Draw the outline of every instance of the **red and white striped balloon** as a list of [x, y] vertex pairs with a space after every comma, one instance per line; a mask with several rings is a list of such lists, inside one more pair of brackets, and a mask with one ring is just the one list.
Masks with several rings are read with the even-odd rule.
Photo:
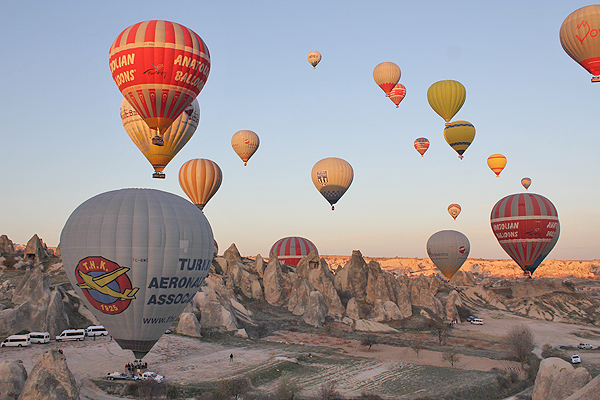
[[271, 248], [269, 252], [270, 255], [276, 251], [280, 262], [287, 265], [296, 266], [302, 258], [308, 255], [313, 248], [318, 256], [318, 251], [315, 245], [307, 239], [300, 237], [286, 237], [277, 241]]

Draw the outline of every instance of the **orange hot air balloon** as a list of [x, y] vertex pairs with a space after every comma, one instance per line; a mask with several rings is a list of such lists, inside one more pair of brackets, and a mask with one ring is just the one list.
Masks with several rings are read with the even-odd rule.
[[222, 181], [222, 172], [219, 166], [213, 161], [206, 159], [192, 159], [182, 165], [179, 172], [179, 182], [182, 189], [194, 204], [202, 211], [204, 207], [219, 189]]
[[523, 177], [521, 181], [522, 186], [527, 190], [531, 184], [532, 180], [530, 178], [526, 177]]
[[401, 76], [401, 70], [395, 63], [391, 62], [384, 62], [377, 65], [374, 69], [373, 73], [373, 77], [375, 81], [388, 96], [392, 90], [398, 82]]
[[500, 154], [494, 154], [490, 156], [489, 156], [487, 160], [488, 167], [496, 174], [497, 178], [506, 165], [507, 161], [506, 157], [504, 155]]
[[250, 130], [240, 130], [234, 134], [231, 141], [232, 147], [236, 153], [244, 162], [244, 166], [246, 166], [248, 161], [256, 151], [258, 148], [260, 143], [258, 135], [254, 132]]
[[391, 91], [389, 97], [392, 102], [396, 105], [396, 108], [398, 108], [400, 103], [404, 98], [406, 94], [406, 89], [404, 85], [398, 83], [395, 86]]
[[160, 145], [160, 138], [173, 122], [191, 103], [204, 87], [210, 70], [210, 56], [207, 46], [199, 36], [189, 28], [173, 22], [158, 20], [151, 20], [132, 25], [119, 34], [109, 50], [109, 65], [114, 80], [121, 92], [150, 128], [158, 131], [159, 135], [154, 143]]
[[563, 22], [560, 29], [560, 42], [565, 52], [591, 74], [593, 75], [592, 82], [600, 82], [600, 5], [595, 4], [583, 7], [569, 14]]
[[428, 139], [424, 138], [419, 138], [414, 141], [414, 146], [415, 148], [418, 152], [423, 158], [424, 153], [429, 149], [430, 143]]
[[448, 212], [453, 218], [455, 220], [461, 212], [461, 206], [457, 204], [452, 204], [448, 206]]
[[313, 66], [314, 70], [321, 60], [322, 56], [321, 55], [318, 51], [312, 51], [308, 53], [307, 58], [309, 62], [309, 63]]

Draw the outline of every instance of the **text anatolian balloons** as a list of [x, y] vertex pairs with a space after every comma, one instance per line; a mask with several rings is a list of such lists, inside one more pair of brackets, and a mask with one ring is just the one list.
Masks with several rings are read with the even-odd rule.
[[568, 55], [585, 69], [592, 75], [592, 82], [600, 82], [600, 5], [595, 4], [583, 7], [571, 13], [563, 22], [560, 29], [560, 41], [563, 48]]
[[173, 22], [158, 20], [139, 22], [127, 28], [117, 36], [109, 51], [109, 65], [114, 80], [121, 92], [151, 129], [157, 130], [161, 136], [172, 123], [198, 95], [206, 83], [210, 69], [210, 56], [207, 46], [199, 36], [189, 28]]
[[419, 138], [414, 141], [414, 146], [418, 153], [423, 157], [424, 154], [427, 150], [429, 148], [430, 144], [429, 140], [425, 138]]
[[547, 255], [556, 242], [554, 238], [559, 228], [558, 212], [552, 202], [543, 196], [529, 193], [520, 193], [507, 196], [498, 201], [493, 208], [490, 217], [492, 230], [502, 248], [522, 269], [525, 273], [533, 274], [545, 256], [540, 259], [543, 254]]
[[234, 134], [231, 141], [232, 147], [236, 153], [244, 162], [244, 166], [246, 166], [248, 161], [256, 151], [258, 148], [260, 143], [258, 135], [254, 132], [250, 130], [240, 130]]
[[317, 51], [312, 51], [308, 53], [307, 58], [309, 62], [315, 69], [321, 60], [321, 54]]
[[444, 230], [436, 233], [430, 237], [427, 243], [427, 251], [428, 255], [432, 261], [444, 276], [449, 280], [453, 277], [455, 273], [459, 270], [466, 260], [470, 251], [470, 244], [468, 238], [460, 232], [452, 230]]
[[199, 125], [200, 113], [198, 102], [196, 99], [179, 115], [167, 130], [163, 133], [163, 146], [152, 146], [152, 139], [155, 134], [143, 120], [137, 112], [126, 99], [123, 99], [121, 105], [120, 112], [122, 123], [129, 137], [152, 165], [155, 171], [153, 175], [154, 178], [165, 178], [163, 171], [167, 165], [175, 156], [187, 143], [191, 138]]
[[445, 120], [447, 126], [458, 111], [461, 109], [466, 99], [466, 89], [460, 82], [452, 80], [445, 80], [434, 83], [430, 86], [427, 93], [427, 98], [430, 105], [435, 112]]
[[507, 160], [505, 156], [501, 154], [494, 154], [490, 156], [489, 156], [487, 160], [487, 163], [490, 169], [495, 173], [498, 178], [500, 176], [499, 175], [505, 167], [507, 163]]
[[350, 164], [344, 160], [339, 158], [332, 157], [321, 160], [314, 165], [311, 172], [311, 177], [314, 185], [321, 194], [331, 205], [333, 210], [336, 203], [344, 194], [352, 183], [353, 177], [353, 170]]
[[192, 159], [182, 165], [179, 172], [179, 180], [180, 186], [193, 203], [202, 211], [204, 207], [219, 189], [222, 181], [222, 172], [219, 166], [213, 161], [205, 159]]
[[373, 73], [373, 77], [378, 86], [388, 95], [398, 82], [401, 76], [401, 71], [399, 67], [395, 63], [391, 62], [384, 62], [377, 65], [374, 69]]
[[461, 206], [457, 204], [450, 204], [448, 207], [448, 213], [452, 216], [455, 221], [461, 211]]
[[318, 251], [315, 245], [309, 240], [302, 237], [286, 237], [278, 240], [270, 249], [269, 254], [270, 255], [277, 251], [279, 261], [283, 264], [294, 266], [297, 266], [301, 259], [309, 254], [313, 248], [318, 256]]
[[444, 137], [448, 144], [459, 154], [459, 158], [463, 160], [463, 154], [474, 140], [476, 129], [470, 122], [460, 120], [458, 121], [454, 121], [446, 125], [444, 132]]
[[60, 244], [64, 269], [73, 287], [88, 308], [122, 348], [132, 350], [136, 358], [141, 359], [153, 346], [178, 317], [198, 291], [206, 276], [212, 262], [215, 243], [210, 225], [203, 213], [189, 201], [173, 194], [152, 189], [121, 189], [100, 194], [86, 201], [74, 210], [62, 230]]

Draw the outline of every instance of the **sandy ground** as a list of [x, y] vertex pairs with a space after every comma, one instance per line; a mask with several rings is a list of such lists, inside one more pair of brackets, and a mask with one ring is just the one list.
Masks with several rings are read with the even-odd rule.
[[[214, 343], [209, 343], [177, 335], [164, 335], [144, 359], [149, 365], [148, 369], [164, 376], [167, 382], [186, 384], [203, 381], [214, 381], [247, 373], [254, 369], [278, 362], [277, 357], [287, 357], [297, 355], [299, 349], [278, 345], [265, 350], [264, 346], [258, 346], [249, 340], [247, 346], [229, 347]], [[51, 348], [62, 349], [67, 359], [69, 368], [81, 386], [82, 399], [112, 400], [117, 397], [107, 396], [95, 390], [89, 379], [99, 379], [107, 373], [115, 371], [124, 371], [125, 364], [133, 359], [132, 353], [121, 349], [114, 341], [105, 338], [90, 339], [80, 342], [67, 342], [32, 345], [28, 348], [0, 348], [0, 362], [7, 360], [22, 360], [26, 370], [30, 373], [40, 354]], [[443, 361], [439, 352], [422, 350], [417, 354], [410, 348], [376, 344], [369, 350], [357, 340], [342, 339], [321, 335], [285, 331], [266, 338], [265, 341], [337, 348], [343, 353], [351, 356], [371, 358], [384, 363], [394, 363], [401, 362], [442, 367], [449, 367], [448, 363]], [[528, 319], [501, 312], [484, 310], [476, 315], [485, 319], [485, 324], [481, 326], [465, 323], [457, 324], [456, 330], [479, 332], [491, 335], [503, 336], [514, 325], [525, 324], [532, 330], [539, 348], [545, 343], [577, 346], [581, 341], [600, 347], [600, 335], [584, 339], [575, 335], [592, 333], [597, 329], [584, 326]], [[505, 368], [509, 362], [505, 361], [463, 355], [455, 368], [470, 370], [488, 371], [494, 368]], [[600, 364], [600, 351], [576, 350], [582, 357], [584, 367], [586, 362]], [[230, 354], [235, 355], [232, 362]]]

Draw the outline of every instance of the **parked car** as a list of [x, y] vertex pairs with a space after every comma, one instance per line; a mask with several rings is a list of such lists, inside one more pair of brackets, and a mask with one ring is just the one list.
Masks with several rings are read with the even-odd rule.
[[141, 379], [144, 380], [148, 379], [152, 379], [159, 383], [163, 381], [163, 376], [159, 375], [154, 372], [148, 371], [147, 371], [139, 375], [134, 376], [134, 379], [137, 380]]
[[580, 343], [578, 346], [579, 349], [593, 349], [593, 346], [591, 344], [585, 343]]
[[26, 335], [12, 335], [10, 336], [0, 343], [0, 347], [18, 347], [29, 346], [31, 342], [29, 334], [24, 334]]
[[572, 355], [571, 360], [572, 364], [576, 364], [581, 363], [581, 360], [579, 355]]
[[28, 335], [30, 335], [30, 339], [31, 343], [42, 343], [42, 344], [51, 342], [50, 341], [50, 334], [47, 332], [32, 332]]
[[56, 341], [59, 342], [65, 340], [85, 340], [86, 335], [86, 331], [83, 329], [69, 329], [62, 331], [62, 333], [58, 336], [56, 336]]
[[128, 375], [123, 373], [117, 372], [107, 373], [106, 378], [109, 380], [124, 380], [128, 379]]
[[471, 315], [471, 316], [468, 317], [466, 321], [469, 322], [471, 322], [475, 317]]
[[475, 318], [471, 320], [471, 324], [479, 325], [483, 325], [484, 323], [483, 319], [479, 318]]
[[90, 326], [86, 328], [86, 334], [88, 337], [99, 336], [108, 336], [109, 334], [107, 330], [106, 330], [104, 326], [100, 325], [101, 326]]
[[562, 350], [566, 349], [567, 346], [565, 345], [557, 345], [555, 346], [559, 349], [564, 349]]

